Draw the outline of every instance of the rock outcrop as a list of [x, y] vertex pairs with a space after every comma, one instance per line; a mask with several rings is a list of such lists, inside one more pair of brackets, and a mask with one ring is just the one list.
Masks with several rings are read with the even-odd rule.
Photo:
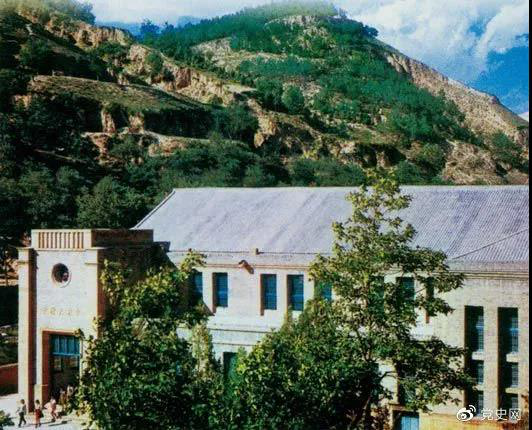
[[412, 59], [395, 51], [387, 53], [387, 60], [398, 72], [407, 74], [416, 86], [426, 89], [436, 96], [442, 92], [448, 99], [453, 101], [465, 116], [467, 125], [473, 130], [484, 135], [490, 135], [498, 131], [502, 131], [508, 136], [524, 146], [528, 144], [528, 123], [505, 107], [500, 102], [496, 97], [473, 89], [461, 83], [449, 78], [420, 62]]

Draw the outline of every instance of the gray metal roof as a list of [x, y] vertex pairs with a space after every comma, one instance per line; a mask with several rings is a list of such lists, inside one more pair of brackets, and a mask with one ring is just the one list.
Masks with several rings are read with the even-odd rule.
[[[140, 229], [153, 229], [155, 241], [169, 242], [171, 252], [175, 254], [191, 249], [213, 255], [215, 260], [233, 260], [230, 254], [248, 253], [258, 247], [264, 261], [269, 256], [272, 261], [280, 259], [283, 254], [303, 263], [314, 253], [329, 253], [333, 237], [331, 229], [332, 222], [345, 219], [350, 214], [350, 205], [344, 198], [353, 188], [196, 188], [192, 189], [176, 189], [135, 228]], [[444, 251], [450, 260], [475, 263], [528, 263], [529, 191], [528, 186], [459, 186], [455, 187], [407, 186], [402, 188], [403, 193], [413, 196], [411, 206], [400, 213], [402, 219], [412, 224], [418, 232], [413, 245]]]

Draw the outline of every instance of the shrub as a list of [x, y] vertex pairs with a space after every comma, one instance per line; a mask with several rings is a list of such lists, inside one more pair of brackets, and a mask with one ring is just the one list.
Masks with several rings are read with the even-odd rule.
[[47, 43], [39, 39], [30, 39], [21, 49], [19, 58], [21, 65], [34, 70], [40, 74], [49, 74], [52, 69], [53, 59], [54, 55]]
[[523, 169], [525, 165], [521, 147], [502, 132], [498, 132], [492, 136], [490, 150], [496, 162], [507, 164], [516, 169]]
[[284, 106], [283, 103], [283, 84], [281, 81], [273, 79], [262, 78], [257, 81], [256, 86], [257, 92], [257, 96], [262, 105], [266, 108], [274, 110], [282, 110]]
[[299, 114], [303, 112], [305, 108], [305, 99], [301, 91], [298, 87], [290, 86], [285, 89], [282, 96], [282, 100], [283, 104], [289, 113], [295, 114]]

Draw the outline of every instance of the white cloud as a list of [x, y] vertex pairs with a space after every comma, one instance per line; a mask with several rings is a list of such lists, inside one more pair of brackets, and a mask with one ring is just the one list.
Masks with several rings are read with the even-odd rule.
[[181, 16], [210, 17], [236, 11], [244, 7], [260, 5], [266, 2], [263, 0], [197, 0], [193, 1], [187, 0], [88, 0], [94, 7], [94, 12], [99, 21], [117, 21], [129, 23], [140, 22], [145, 19], [150, 19], [155, 22], [162, 23], [166, 21], [170, 22], [174, 21]]
[[514, 47], [528, 45], [528, 38], [522, 36], [529, 33], [529, 0], [449, 0], [445, 1], [433, 0], [364, 0], [360, 1], [348, 0], [339, 0], [339, 5], [348, 11], [351, 16], [377, 28], [380, 32], [380, 38], [411, 57], [421, 60], [444, 73], [466, 82], [472, 82], [482, 73], [489, 70], [489, 53], [494, 52], [502, 54]]

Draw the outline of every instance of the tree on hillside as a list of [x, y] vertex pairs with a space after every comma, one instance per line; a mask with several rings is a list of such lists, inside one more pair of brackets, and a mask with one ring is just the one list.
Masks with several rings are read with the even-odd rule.
[[382, 405], [383, 401], [391, 397], [391, 393], [381, 388], [380, 381], [390, 377], [398, 378], [401, 396], [405, 406], [413, 410], [429, 410], [429, 405], [453, 401], [452, 390], [470, 388], [471, 380], [462, 369], [464, 350], [450, 346], [436, 338], [421, 340], [412, 335], [420, 313], [432, 317], [453, 311], [441, 296], [445, 293], [460, 288], [464, 275], [451, 272], [446, 263], [446, 254], [428, 249], [413, 247], [412, 242], [416, 233], [412, 226], [403, 222], [397, 212], [409, 206], [410, 198], [402, 194], [395, 181], [372, 174], [370, 178], [373, 185], [371, 189], [365, 185], [347, 196], [352, 205], [352, 212], [347, 220], [333, 224], [335, 238], [331, 256], [318, 256], [310, 268], [311, 277], [319, 283], [331, 285], [337, 297], [332, 306], [339, 315], [339, 328], [351, 334], [353, 345], [357, 352], [357, 362], [367, 369], [372, 369], [384, 364], [389, 366], [388, 370], [380, 372], [379, 377], [366, 384], [357, 408], [351, 415], [351, 428], [371, 429], [373, 425], [372, 411]]
[[284, 92], [282, 98], [282, 102], [285, 107], [289, 113], [295, 114], [299, 114], [303, 112], [305, 107], [305, 99], [301, 91], [298, 87], [294, 86], [289, 86]]
[[19, 55], [19, 59], [22, 66], [33, 70], [39, 74], [47, 74], [51, 73], [53, 64], [53, 52], [47, 43], [40, 39], [30, 39], [22, 48]]
[[147, 211], [147, 198], [132, 188], [121, 184], [108, 175], [97, 183], [92, 192], [88, 192], [77, 199], [77, 203], [79, 208], [77, 218], [78, 226], [86, 228], [117, 228], [130, 227], [134, 225], [144, 216]]
[[199, 255], [189, 255], [177, 270], [164, 267], [148, 273], [146, 277], [136, 282], [131, 282], [131, 275], [115, 265], [108, 264], [102, 276], [102, 281], [109, 303], [105, 318], [98, 323], [99, 337], [85, 339], [88, 347], [78, 398], [82, 410], [88, 412], [92, 422], [100, 428], [122, 430], [206, 428], [207, 417], [205, 404], [208, 400], [205, 373], [198, 363], [211, 362], [209, 348], [202, 347], [198, 358], [194, 357], [190, 344], [176, 333], [181, 326], [193, 327], [205, 317], [202, 308], [193, 304], [189, 299], [189, 278], [193, 268], [202, 265]]

